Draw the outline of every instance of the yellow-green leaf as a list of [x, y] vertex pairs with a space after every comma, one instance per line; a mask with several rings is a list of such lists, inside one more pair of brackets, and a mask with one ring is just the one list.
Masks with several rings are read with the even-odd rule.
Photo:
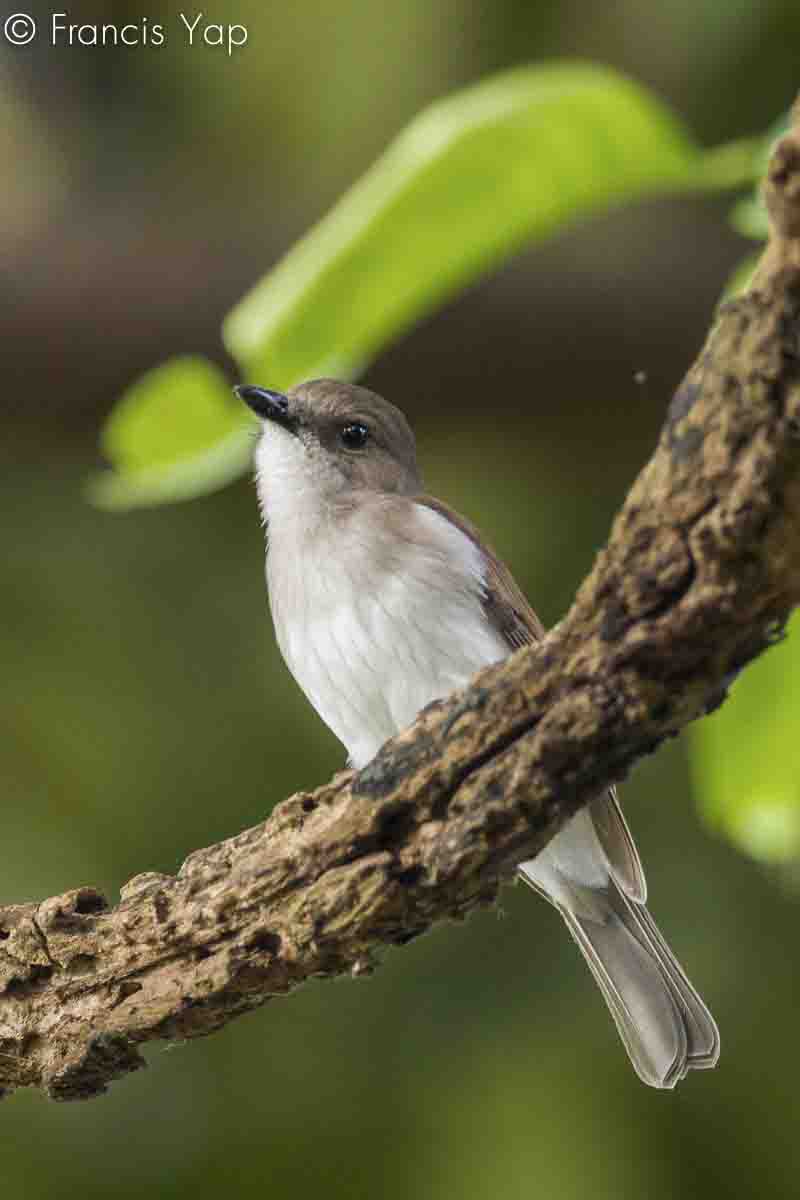
[[790, 621], [788, 637], [752, 663], [734, 683], [729, 699], [719, 710], [690, 728], [690, 759], [698, 802], [709, 823], [754, 857], [768, 862], [784, 862], [800, 857], [800, 691], [796, 685], [800, 672], [800, 617]]
[[113, 470], [95, 474], [87, 485], [91, 499], [101, 507], [116, 508], [158, 504], [190, 497], [220, 487], [242, 473], [249, 459], [254, 423], [235, 399], [223, 371], [200, 357], [177, 358], [146, 373], [121, 397], [103, 431], [100, 445]]
[[[664, 105], [642, 88], [610, 69], [585, 64], [555, 63], [500, 74], [431, 106], [413, 121], [366, 174], [234, 309], [224, 324], [224, 338], [246, 381], [280, 389], [319, 375], [353, 377], [393, 338], [523, 245], [543, 239], [575, 219], [645, 194], [690, 188], [717, 189], [752, 177], [752, 144], [739, 142], [703, 154]], [[91, 494], [98, 503], [123, 507], [185, 498], [215, 490], [243, 470], [247, 461], [249, 418], [225, 402], [222, 375], [208, 365], [183, 360], [149, 375], [125, 396], [104, 435], [104, 444], [116, 472], [93, 482]]]

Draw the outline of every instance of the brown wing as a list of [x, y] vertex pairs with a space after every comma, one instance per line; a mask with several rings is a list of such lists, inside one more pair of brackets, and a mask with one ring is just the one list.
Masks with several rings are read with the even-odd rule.
[[489, 622], [503, 637], [512, 650], [543, 639], [545, 632], [544, 627], [517, 584], [509, 570], [470, 522], [441, 501], [426, 495], [414, 496], [415, 502], [435, 511], [458, 528], [479, 548], [486, 562], [486, 590], [483, 604]]
[[[487, 564], [485, 593], [483, 604], [488, 621], [501, 634], [512, 651], [542, 639], [547, 632], [507, 567], [470, 522], [441, 501], [426, 495], [414, 496], [415, 502], [434, 510], [462, 531], [480, 550]], [[589, 807], [598, 837], [609, 866], [617, 883], [631, 900], [642, 903], [646, 900], [646, 884], [639, 856], [617, 799], [614, 788], [593, 800]]]

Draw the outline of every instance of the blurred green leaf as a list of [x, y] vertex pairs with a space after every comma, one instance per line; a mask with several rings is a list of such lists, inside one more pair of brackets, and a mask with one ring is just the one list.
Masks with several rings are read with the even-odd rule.
[[94, 475], [88, 483], [89, 496], [99, 507], [116, 508], [158, 504], [187, 498], [218, 488], [241, 474], [249, 462], [254, 424], [244, 408], [234, 398], [224, 372], [200, 357], [178, 358], [146, 373], [121, 398], [104, 428], [100, 447], [115, 470]]
[[790, 122], [790, 113], [786, 112], [773, 124], [758, 144], [755, 154], [755, 175], [758, 181], [752, 194], [739, 199], [733, 206], [730, 213], [730, 222], [734, 229], [744, 236], [758, 240], [766, 240], [769, 231], [768, 216], [762, 194], [760, 181], [766, 170], [773, 145], [788, 130]]
[[[413, 121], [366, 174], [228, 316], [223, 339], [248, 380], [283, 390], [320, 374], [353, 378], [386, 343], [526, 242], [540, 240], [582, 216], [649, 193], [691, 188], [718, 189], [753, 179], [753, 142], [734, 143], [703, 154], [665, 107], [642, 88], [609, 69], [584, 64], [559, 63], [509, 71], [434, 104]], [[96, 501], [121, 507], [196, 496], [223, 485], [242, 470], [246, 461], [245, 416], [238, 418], [222, 403], [220, 374], [202, 373], [195, 359], [194, 370], [181, 377], [172, 366], [150, 376], [125, 397], [103, 440], [110, 458], [123, 475], [95, 481], [91, 492]]]
[[729, 220], [735, 230], [744, 236], [757, 240], [765, 240], [769, 231], [768, 215], [759, 188], [754, 195], [742, 198], [735, 203], [731, 210]]
[[728, 278], [719, 303], [724, 303], [745, 291], [748, 287], [760, 259], [760, 254], [749, 254], [740, 262]]
[[800, 858], [800, 693], [796, 685], [800, 664], [800, 615], [790, 621], [788, 638], [752, 663], [733, 685], [730, 698], [719, 711], [691, 727], [690, 758], [699, 804], [708, 822], [756, 859], [777, 864]]
[[527, 241], [543, 238], [581, 215], [649, 191], [690, 184], [698, 173], [700, 155], [669, 113], [646, 92], [612, 71], [585, 65], [559, 64], [518, 70], [493, 78], [430, 107], [403, 132], [368, 173], [233, 311], [223, 326], [226, 345], [252, 378], [281, 387], [327, 368], [332, 354], [339, 360], [339, 372], [353, 373], [384, 344], [456, 290]]

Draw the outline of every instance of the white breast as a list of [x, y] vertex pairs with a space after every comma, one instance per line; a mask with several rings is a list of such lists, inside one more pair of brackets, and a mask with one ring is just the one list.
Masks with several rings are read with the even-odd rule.
[[406, 500], [401, 537], [381, 517], [379, 501], [303, 536], [287, 522], [271, 530], [267, 567], [270, 600], [279, 646], [291, 671], [321, 717], [346, 746], [352, 765], [363, 766], [389, 737], [411, 723], [421, 708], [463, 684], [482, 666], [506, 656], [509, 647], [488, 624], [482, 608], [484, 570], [480, 551], [463, 533], [435, 511]]

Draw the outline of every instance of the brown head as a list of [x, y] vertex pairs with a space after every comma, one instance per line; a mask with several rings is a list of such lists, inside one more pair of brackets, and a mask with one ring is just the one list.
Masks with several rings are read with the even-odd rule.
[[285, 394], [254, 386], [239, 386], [235, 391], [264, 422], [264, 434], [257, 453], [258, 477], [297, 471], [305, 488], [311, 479], [329, 499], [338, 492], [362, 491], [411, 495], [420, 491], [421, 482], [416, 459], [415, 439], [407, 420], [397, 407], [364, 387], [323, 378], [302, 384]]

